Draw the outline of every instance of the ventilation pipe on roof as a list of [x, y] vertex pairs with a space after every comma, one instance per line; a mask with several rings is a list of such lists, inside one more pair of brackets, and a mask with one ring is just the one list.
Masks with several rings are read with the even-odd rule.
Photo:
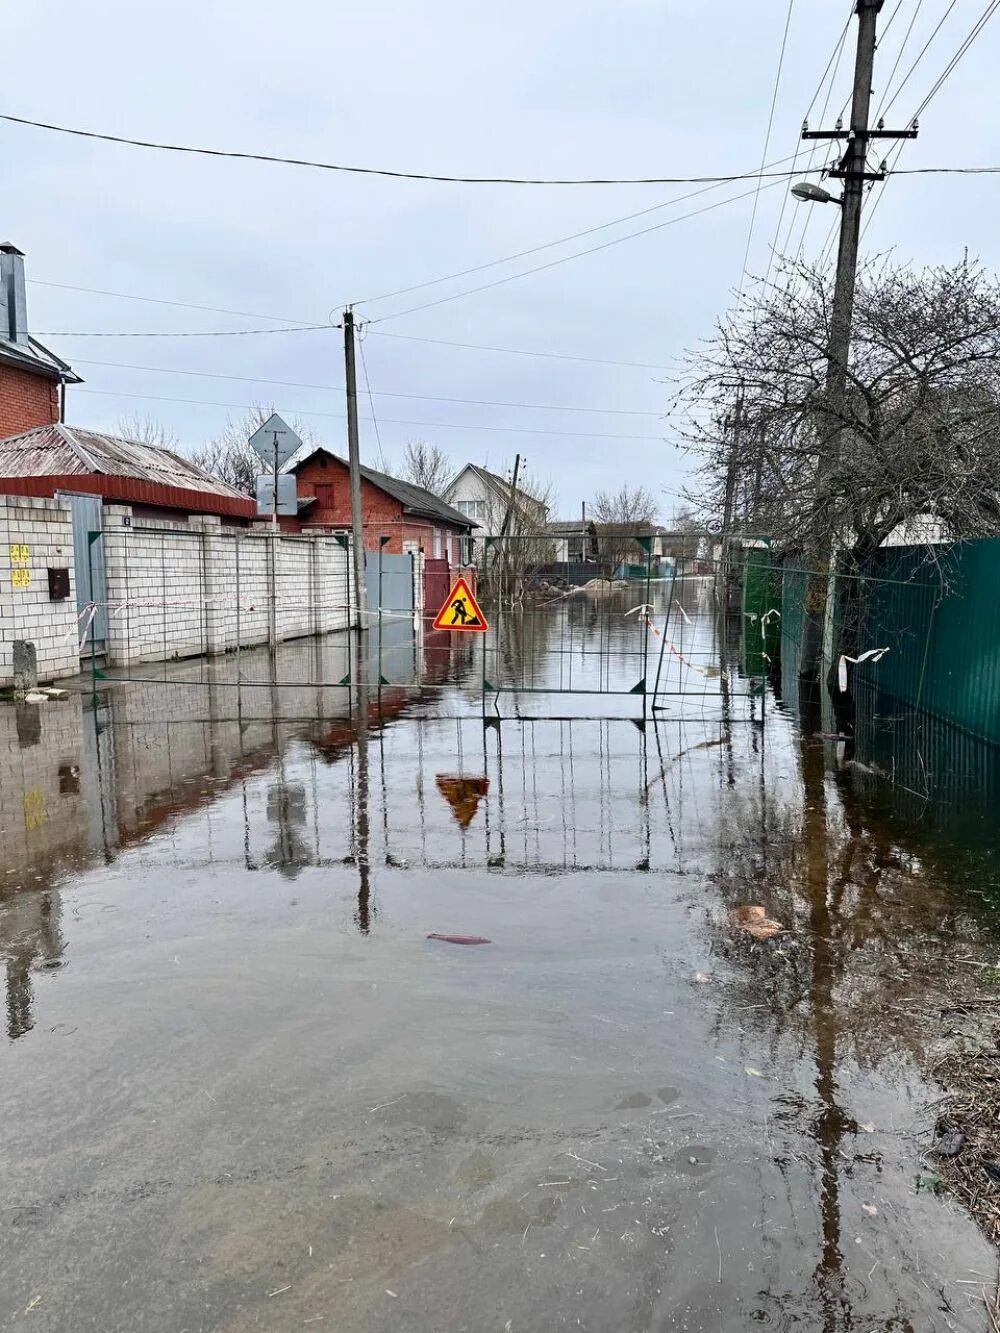
[[2, 242], [0, 246], [0, 336], [24, 347], [29, 346], [23, 253], [10, 242]]

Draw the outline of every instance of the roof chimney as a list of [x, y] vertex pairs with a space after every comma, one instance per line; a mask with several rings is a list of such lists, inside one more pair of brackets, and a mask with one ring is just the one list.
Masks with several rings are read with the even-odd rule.
[[2, 242], [0, 246], [0, 337], [25, 347], [29, 347], [23, 253], [10, 242]]

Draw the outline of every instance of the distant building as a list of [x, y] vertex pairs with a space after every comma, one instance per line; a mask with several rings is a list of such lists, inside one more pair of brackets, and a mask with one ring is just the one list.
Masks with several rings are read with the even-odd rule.
[[[469, 537], [474, 525], [465, 514], [425, 489], [363, 466], [361, 472], [363, 535], [365, 549], [400, 554], [421, 551], [429, 558], [446, 559], [455, 566], [468, 562]], [[297, 478], [298, 518], [281, 520], [287, 531], [350, 530], [352, 519], [348, 462], [321, 446], [289, 464], [287, 470]]]
[[28, 328], [23, 254], [10, 242], [0, 243], [0, 437], [22, 432], [36, 426], [53, 424], [63, 419], [64, 385], [82, 382], [68, 365], [29, 335]]
[[549, 518], [547, 506], [518, 488], [515, 494], [510, 480], [474, 463], [467, 463], [449, 484], [443, 497], [474, 525], [473, 533], [477, 561], [482, 558], [484, 544], [483, 538], [500, 536], [506, 515], [511, 512], [507, 530], [512, 534], [527, 533], [537, 534], [545, 529]]
[[558, 563], [578, 563], [595, 562], [598, 558], [597, 536], [596, 527], [592, 521], [586, 520], [582, 517], [572, 520], [559, 520], [551, 522], [546, 526], [546, 532], [553, 537], [553, 550], [552, 561]]

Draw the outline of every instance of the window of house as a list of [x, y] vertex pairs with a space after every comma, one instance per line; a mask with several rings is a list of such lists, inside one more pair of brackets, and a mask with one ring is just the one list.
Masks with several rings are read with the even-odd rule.
[[583, 535], [569, 536], [567, 542], [567, 560], [571, 562], [582, 562], [584, 558], [583, 545]]
[[455, 502], [453, 507], [467, 517], [477, 520], [484, 520], [486, 517], [486, 502], [482, 500], [463, 500]]

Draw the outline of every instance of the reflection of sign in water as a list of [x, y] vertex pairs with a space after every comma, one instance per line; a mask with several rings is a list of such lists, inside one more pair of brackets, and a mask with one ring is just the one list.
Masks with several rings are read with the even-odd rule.
[[470, 631], [485, 632], [488, 627], [484, 616], [465, 578], [459, 577], [453, 585], [433, 624], [433, 628], [457, 631]]
[[47, 813], [44, 795], [41, 790], [35, 788], [25, 791], [23, 798], [24, 822], [27, 831], [32, 831], [43, 827], [47, 821]]
[[489, 787], [489, 779], [485, 775], [480, 777], [442, 774], [436, 777], [437, 786], [454, 811], [457, 821], [463, 829], [467, 829], [476, 815], [482, 797], [487, 794]]

